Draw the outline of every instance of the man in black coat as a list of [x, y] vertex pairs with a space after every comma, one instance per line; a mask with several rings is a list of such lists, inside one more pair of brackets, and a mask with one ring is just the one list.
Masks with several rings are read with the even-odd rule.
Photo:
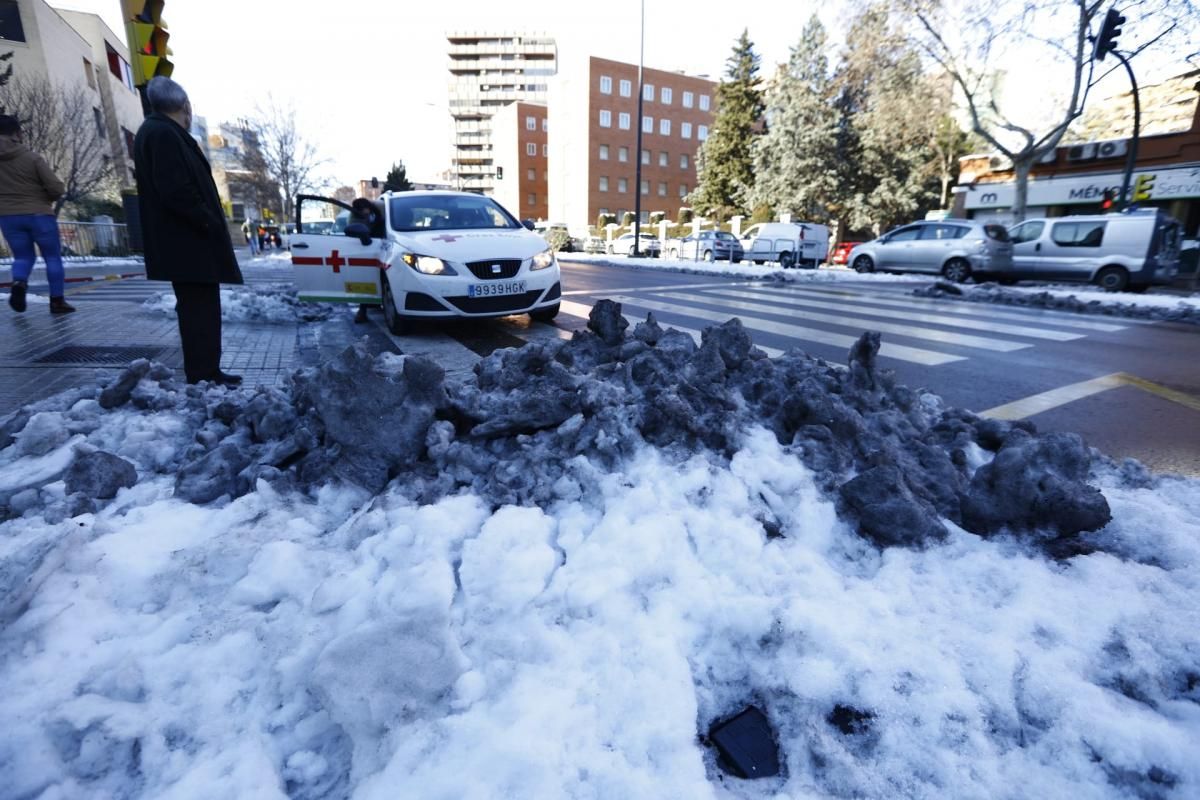
[[177, 301], [176, 308], [188, 383], [204, 381], [230, 386], [238, 385], [242, 378], [220, 371], [221, 341], [220, 283], [239, 284], [243, 282], [209, 163], [189, 132], [193, 112], [183, 87], [166, 77], [153, 77], [146, 89], [152, 112], [138, 129], [133, 147], [147, 279], [171, 281]]

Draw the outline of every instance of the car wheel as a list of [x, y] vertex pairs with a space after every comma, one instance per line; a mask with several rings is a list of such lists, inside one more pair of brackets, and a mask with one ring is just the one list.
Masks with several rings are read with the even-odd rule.
[[715, 259], [713, 251], [709, 250], [705, 250], [702, 257], [705, 262], [713, 263]]
[[541, 308], [530, 311], [529, 315], [533, 320], [541, 322], [550, 322], [557, 316], [560, 310], [560, 304], [556, 303], [551, 306]]
[[869, 273], [873, 273], [875, 269], [874, 263], [870, 257], [866, 255], [860, 255], [854, 260], [853, 269], [858, 273], [862, 274]]
[[969, 264], [965, 259], [959, 258], [953, 258], [946, 263], [942, 269], [942, 274], [946, 279], [956, 283], [964, 283], [971, 275], [971, 268]]
[[676, 249], [671, 249], [669, 252], [669, 256], [673, 259], [677, 259], [679, 255], [679, 251]]
[[1128, 285], [1129, 279], [1128, 273], [1124, 268], [1117, 266], [1109, 266], [1100, 270], [1097, 274], [1095, 280], [1096, 285], [1105, 290], [1111, 292], [1117, 292], [1125, 290]]
[[793, 254], [789, 252], [784, 252], [780, 254], [779, 261], [780, 264], [783, 269], [791, 268], [795, 262]]
[[759, 259], [755, 259], [753, 263], [756, 265], [763, 265], [764, 261]]
[[608, 245], [606, 250], [607, 254], [611, 255], [614, 254], [614, 248], [611, 244], [609, 245]]
[[407, 332], [408, 326], [405, 319], [397, 310], [394, 296], [390, 287], [390, 281], [385, 275], [381, 275], [383, 298], [382, 303], [387, 327], [392, 334], [399, 336], [403, 335]]

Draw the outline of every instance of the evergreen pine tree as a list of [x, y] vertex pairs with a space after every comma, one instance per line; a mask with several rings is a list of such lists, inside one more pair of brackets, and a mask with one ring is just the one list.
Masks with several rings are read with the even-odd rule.
[[759, 60], [748, 37], [748, 30], [744, 30], [727, 62], [727, 79], [719, 84], [716, 91], [718, 107], [713, 127], [697, 158], [698, 185], [690, 200], [700, 214], [723, 218], [750, 210], [750, 189], [754, 182], [752, 146], [756, 126], [762, 118], [764, 107], [758, 79]]
[[383, 191], [391, 191], [395, 192], [406, 191], [411, 191], [413, 187], [411, 183], [406, 176], [406, 168], [402, 161], [393, 164], [387, 173], [383, 187]]
[[838, 177], [835, 161], [836, 153], [837, 121], [831, 107], [832, 85], [826, 52], [828, 44], [826, 30], [815, 13], [803, 29], [800, 40], [792, 49], [788, 64], [782, 66], [765, 94], [767, 132], [753, 142], [755, 182], [752, 198], [756, 207], [767, 206], [774, 214], [789, 213], [795, 218], [823, 223], [829, 220], [837, 203]]

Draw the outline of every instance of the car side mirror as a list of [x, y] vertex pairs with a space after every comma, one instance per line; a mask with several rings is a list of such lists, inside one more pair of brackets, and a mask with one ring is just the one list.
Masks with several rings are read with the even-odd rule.
[[364, 223], [360, 222], [352, 222], [345, 227], [344, 234], [347, 236], [358, 238], [363, 245], [369, 245], [371, 242], [370, 228]]
[[534, 230], [534, 221], [531, 219], [525, 219], [521, 221], [523, 227], [530, 231]]

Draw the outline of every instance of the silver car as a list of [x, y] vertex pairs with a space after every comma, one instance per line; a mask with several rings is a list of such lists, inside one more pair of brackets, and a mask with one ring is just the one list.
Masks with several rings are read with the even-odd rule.
[[1012, 269], [1013, 247], [1006, 227], [996, 224], [982, 224], [969, 220], [920, 221], [895, 229], [874, 240], [859, 245], [851, 251], [847, 262], [859, 273], [879, 271], [900, 272], [922, 272], [940, 274], [951, 281], [962, 282], [973, 276], [983, 277], [995, 273], [1006, 273]]
[[722, 231], [701, 231], [698, 236], [688, 236], [673, 244], [669, 251], [669, 257], [683, 259], [702, 259], [708, 262], [719, 260], [727, 260], [734, 264], [740, 262], [745, 254], [743, 244], [730, 233]]

